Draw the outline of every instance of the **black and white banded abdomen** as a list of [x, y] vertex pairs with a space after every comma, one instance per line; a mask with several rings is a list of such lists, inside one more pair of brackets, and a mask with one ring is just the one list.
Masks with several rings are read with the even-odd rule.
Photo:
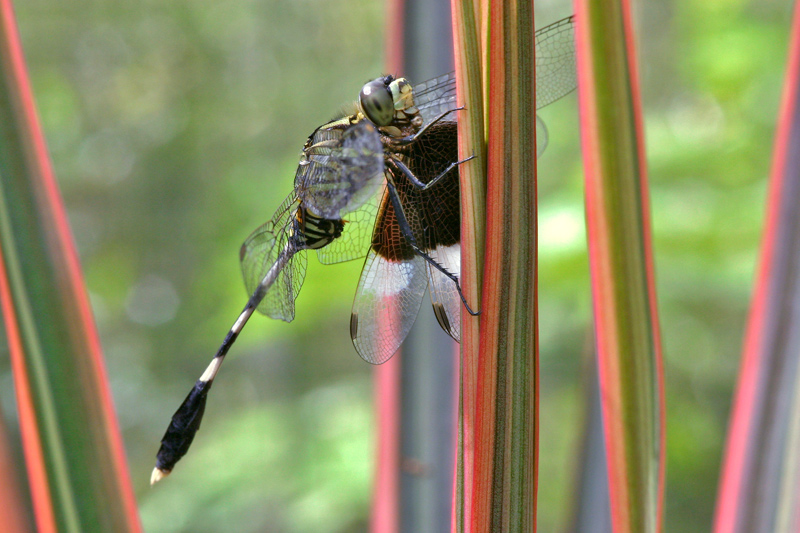
[[319, 249], [326, 246], [341, 236], [344, 226], [344, 221], [337, 219], [329, 219], [318, 217], [314, 215], [301, 205], [296, 211], [297, 237], [307, 249]]

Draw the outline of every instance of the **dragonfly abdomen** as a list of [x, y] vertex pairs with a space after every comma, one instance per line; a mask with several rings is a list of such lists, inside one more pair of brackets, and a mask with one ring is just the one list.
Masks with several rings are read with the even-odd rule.
[[297, 209], [296, 218], [298, 229], [296, 236], [302, 243], [304, 248], [313, 249], [317, 249], [322, 248], [341, 236], [344, 228], [344, 221], [336, 219], [328, 219], [315, 216], [302, 206]]

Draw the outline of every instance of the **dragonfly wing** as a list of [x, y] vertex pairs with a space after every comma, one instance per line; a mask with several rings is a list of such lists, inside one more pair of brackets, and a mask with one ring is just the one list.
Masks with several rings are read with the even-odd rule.
[[[445, 112], [456, 108], [456, 87], [455, 72], [451, 72], [441, 76], [425, 81], [414, 86], [413, 91], [415, 105], [420, 112], [423, 119], [423, 123], [427, 124], [440, 115]], [[455, 121], [456, 117], [453, 115], [450, 120]]]
[[535, 34], [537, 99], [537, 109], [544, 107], [557, 100], [574, 90], [577, 84], [576, 75], [576, 60], [574, 38], [574, 15], [539, 29]]
[[546, 125], [542, 119], [536, 114], [536, 121], [537, 131], [536, 135], [537, 145], [537, 157], [540, 157], [545, 150], [548, 144], [549, 138], [548, 131]]
[[366, 361], [373, 364], [380, 364], [386, 361], [396, 352], [407, 335], [417, 316], [428, 281], [424, 261], [419, 255], [404, 261], [390, 261], [370, 250], [361, 274], [351, 316], [351, 336], [355, 347], [361, 357]]
[[[455, 340], [460, 342], [461, 324], [460, 322], [462, 303], [454, 282], [437, 269], [428, 264], [428, 274], [430, 282], [430, 295], [434, 313], [442, 329]], [[456, 244], [446, 247], [440, 246], [428, 253], [431, 257], [448, 271], [460, 279], [460, 245]]]
[[372, 235], [379, 204], [385, 188], [381, 186], [376, 193], [359, 208], [345, 215], [344, 226], [341, 236], [326, 246], [317, 250], [318, 260], [324, 264], [332, 264], [364, 257], [371, 246]]
[[[539, 29], [535, 34], [536, 42], [537, 109], [550, 104], [574, 90], [576, 86], [576, 64], [574, 42], [574, 15]], [[421, 114], [425, 125], [442, 113], [456, 108], [456, 91], [455, 72], [451, 72], [414, 86], [414, 101]]]
[[341, 121], [337, 121], [334, 126], [320, 128], [313, 134], [310, 146], [305, 149], [295, 177], [295, 188], [299, 197], [307, 209], [317, 216], [330, 219], [341, 219], [347, 213], [355, 210], [371, 199], [383, 181], [384, 163], [383, 146], [377, 129], [368, 120], [362, 120], [353, 125], [343, 126]]
[[[292, 230], [296, 201], [293, 195], [290, 195], [276, 212], [272, 219], [255, 230], [244, 242], [240, 251], [240, 259], [243, 277], [248, 294], [252, 294], [278, 259], [279, 254], [287, 247]], [[307, 260], [305, 252], [301, 251], [292, 256], [264, 297], [257, 309], [269, 317], [290, 322], [294, 317], [294, 303], [303, 282], [306, 270]]]

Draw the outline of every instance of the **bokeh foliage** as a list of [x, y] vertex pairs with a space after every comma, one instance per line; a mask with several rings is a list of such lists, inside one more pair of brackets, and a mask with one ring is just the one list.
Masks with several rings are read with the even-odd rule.
[[[370, 368], [357, 357], [348, 338], [348, 314], [361, 262], [323, 268], [312, 259], [293, 324], [254, 318], [242, 334], [212, 394], [204, 425], [193, 450], [171, 476], [153, 490], [147, 484], [158, 442], [171, 415], [214, 352], [246, 298], [238, 268], [238, 247], [251, 230], [268, 218], [290, 188], [300, 148], [309, 133], [355, 95], [363, 82], [382, 72], [384, 11], [381, 4], [364, 0], [118, 2], [110, 0], [59, 2], [26, 0], [15, 5], [40, 112], [82, 260], [102, 339], [146, 531], [329, 531], [359, 531], [366, 525], [373, 458]], [[722, 447], [763, 216], [764, 195], [787, 44], [791, 4], [775, 0], [637, 2], [637, 22], [649, 162], [656, 269], [667, 380], [667, 531], [701, 531], [710, 528]], [[542, 532], [566, 525], [585, 393], [581, 376], [592, 339], [575, 96], [570, 96], [540, 112], [550, 131], [550, 146], [539, 162], [540, 230], [541, 420], [539, 520]], [[6, 357], [0, 357], [0, 403], [12, 417], [13, 395]], [[538, 26], [570, 14], [570, 3], [538, 3]]]

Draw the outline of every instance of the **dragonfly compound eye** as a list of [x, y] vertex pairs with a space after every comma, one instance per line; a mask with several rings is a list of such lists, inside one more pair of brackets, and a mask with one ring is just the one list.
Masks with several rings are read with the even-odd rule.
[[383, 78], [380, 78], [367, 83], [363, 86], [359, 96], [359, 101], [362, 109], [366, 117], [377, 126], [386, 126], [390, 124], [394, 117], [394, 102], [391, 94], [384, 83]]

